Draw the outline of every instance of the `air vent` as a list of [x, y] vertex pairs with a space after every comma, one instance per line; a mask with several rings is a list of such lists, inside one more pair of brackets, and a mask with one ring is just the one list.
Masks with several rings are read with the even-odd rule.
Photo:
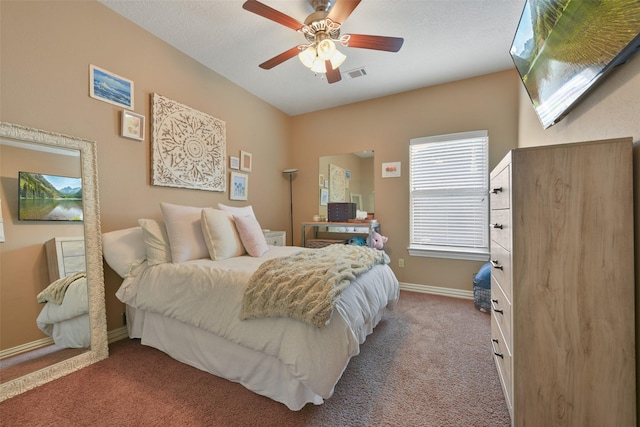
[[367, 75], [366, 71], [363, 66], [362, 68], [358, 68], [342, 73], [352, 79], [365, 76]]

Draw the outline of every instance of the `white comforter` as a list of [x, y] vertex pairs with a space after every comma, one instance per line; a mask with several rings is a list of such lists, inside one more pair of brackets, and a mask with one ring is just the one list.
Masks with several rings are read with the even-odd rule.
[[289, 255], [304, 249], [295, 247], [270, 247], [269, 251], [261, 258], [246, 256], [220, 261], [205, 259], [176, 264], [168, 263], [148, 267], [144, 264], [134, 270], [133, 274], [125, 280], [116, 294], [121, 301], [136, 308], [158, 313], [206, 330], [235, 343], [276, 357], [286, 365], [292, 375], [322, 397], [327, 398], [331, 396], [334, 387], [350, 358], [359, 353], [359, 346], [374, 327], [368, 325], [369, 320], [379, 315], [380, 311], [395, 304], [399, 295], [398, 282], [388, 265], [379, 265], [361, 276], [344, 291], [328, 326], [321, 328], [314, 327], [297, 320], [285, 318], [274, 318], [239, 320], [239, 314], [243, 293], [249, 278], [262, 262], [276, 257]]
[[90, 346], [90, 336], [88, 314], [88, 299], [86, 278], [84, 277], [76, 280], [67, 287], [62, 304], [56, 304], [52, 302], [47, 302], [42, 309], [36, 320], [37, 325], [40, 330], [49, 336], [53, 337], [56, 344], [62, 347], [77, 348], [85, 348]]

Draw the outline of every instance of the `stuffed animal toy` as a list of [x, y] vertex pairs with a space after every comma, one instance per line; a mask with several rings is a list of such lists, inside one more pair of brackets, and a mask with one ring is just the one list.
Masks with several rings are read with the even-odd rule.
[[384, 244], [388, 241], [387, 237], [381, 235], [375, 231], [373, 231], [369, 237], [367, 239], [367, 246], [378, 249], [382, 249]]
[[345, 242], [345, 244], [361, 246], [367, 246], [367, 241], [362, 237], [352, 237]]

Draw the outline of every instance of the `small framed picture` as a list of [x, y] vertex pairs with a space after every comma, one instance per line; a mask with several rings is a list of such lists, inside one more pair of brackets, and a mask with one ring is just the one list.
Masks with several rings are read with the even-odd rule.
[[325, 179], [324, 175], [322, 174], [320, 174], [319, 177], [319, 187], [324, 187]]
[[144, 140], [145, 132], [145, 117], [127, 110], [123, 110], [121, 113], [121, 136], [124, 137], [141, 141]]
[[239, 170], [240, 166], [240, 162], [239, 157], [231, 156], [230, 157], [229, 161], [230, 163], [230, 169], [237, 170]]
[[385, 163], [382, 163], [382, 178], [399, 177], [401, 176], [401, 162], [389, 162]]
[[248, 152], [242, 151], [241, 152], [241, 158], [240, 169], [243, 171], [247, 172], [251, 172], [252, 170], [252, 154]]
[[246, 174], [235, 172], [231, 172], [230, 187], [230, 200], [248, 200], [248, 175]]
[[90, 64], [90, 76], [89, 81], [90, 97], [125, 108], [132, 110], [134, 109], [134, 83], [130, 80], [119, 76], [106, 70], [100, 68], [94, 65]]
[[320, 192], [320, 203], [322, 206], [326, 206], [328, 204], [329, 192], [327, 188], [322, 188]]

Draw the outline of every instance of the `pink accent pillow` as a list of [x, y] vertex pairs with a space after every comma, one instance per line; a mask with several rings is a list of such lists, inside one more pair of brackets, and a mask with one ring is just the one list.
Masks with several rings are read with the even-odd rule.
[[234, 215], [235, 224], [244, 247], [251, 257], [260, 257], [268, 251], [268, 246], [260, 225], [255, 217], [249, 215], [245, 216], [238, 216]]

